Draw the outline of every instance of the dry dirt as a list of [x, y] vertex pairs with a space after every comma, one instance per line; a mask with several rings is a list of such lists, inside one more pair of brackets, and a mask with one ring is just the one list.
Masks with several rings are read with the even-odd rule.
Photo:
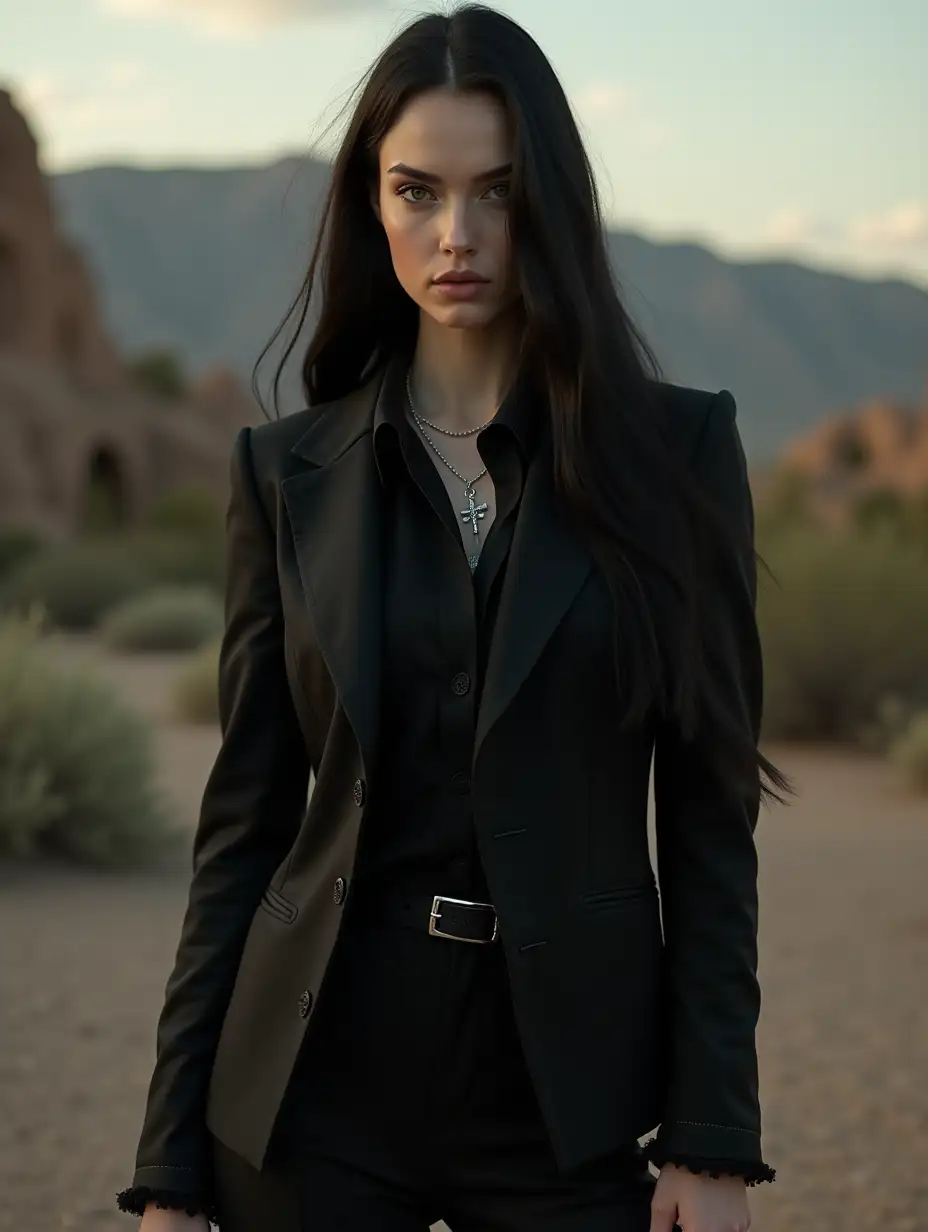
[[[759, 830], [762, 874], [761, 971], [764, 999], [759, 1039], [766, 1157], [778, 1170], [777, 1182], [749, 1190], [755, 1232], [926, 1232], [928, 1216], [928, 801], [910, 796], [884, 764], [838, 752], [772, 748], [767, 752], [797, 780], [801, 798], [790, 808], [762, 815]], [[0, 1232], [101, 1232], [134, 1226], [114, 1205], [115, 1192], [129, 1181], [153, 1052], [154, 1026], [186, 899], [186, 866], [180, 864], [141, 874], [108, 874], [62, 868], [0, 869]], [[165, 787], [192, 826], [218, 740], [216, 731], [181, 726], [170, 719], [166, 692], [176, 659], [120, 660], [101, 655], [91, 643], [68, 643], [61, 654], [97, 662], [140, 708], [157, 720]]]

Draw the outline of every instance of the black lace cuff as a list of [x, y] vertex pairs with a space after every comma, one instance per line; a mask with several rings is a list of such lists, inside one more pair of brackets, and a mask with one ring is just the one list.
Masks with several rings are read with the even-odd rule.
[[117, 1193], [117, 1205], [119, 1210], [133, 1215], [142, 1216], [147, 1205], [152, 1202], [160, 1209], [170, 1209], [181, 1210], [190, 1215], [204, 1214], [210, 1223], [218, 1226], [218, 1217], [213, 1201], [198, 1194], [143, 1186], [134, 1186]]
[[643, 1149], [650, 1163], [659, 1169], [665, 1164], [674, 1164], [696, 1174], [707, 1174], [712, 1177], [717, 1178], [723, 1175], [741, 1176], [749, 1187], [764, 1182], [774, 1182], [777, 1171], [760, 1161], [755, 1161], [693, 1155], [673, 1152], [657, 1146], [657, 1138], [652, 1138], [645, 1143]]

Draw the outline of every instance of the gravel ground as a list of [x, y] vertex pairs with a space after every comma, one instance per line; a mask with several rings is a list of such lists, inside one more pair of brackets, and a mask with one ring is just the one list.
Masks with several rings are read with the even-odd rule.
[[[905, 793], [887, 766], [834, 751], [773, 748], [767, 752], [798, 781], [800, 800], [761, 818], [761, 973], [764, 1001], [759, 1040], [766, 1158], [779, 1170], [776, 1183], [749, 1190], [754, 1229], [764, 1232], [924, 1232], [928, 1225], [928, 877], [928, 803]], [[0, 1232], [104, 1232], [134, 1225], [114, 1208], [115, 1192], [129, 1181], [153, 1053], [154, 1029], [186, 899], [186, 867], [178, 864], [142, 874], [109, 874], [60, 868], [0, 870]], [[217, 732], [175, 725], [169, 718], [167, 688], [176, 659], [118, 660], [102, 657], [90, 642], [63, 646], [66, 655], [96, 661], [141, 709], [158, 721], [165, 787], [192, 826], [217, 743]]]

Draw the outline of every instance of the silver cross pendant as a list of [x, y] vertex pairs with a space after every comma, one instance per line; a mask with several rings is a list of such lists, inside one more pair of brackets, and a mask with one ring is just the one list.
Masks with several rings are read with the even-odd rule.
[[468, 509], [461, 512], [462, 521], [471, 523], [474, 535], [478, 535], [478, 521], [483, 519], [489, 507], [486, 502], [479, 505], [475, 505], [475, 489], [468, 487], [465, 491], [465, 497], [468, 501], [469, 505]]

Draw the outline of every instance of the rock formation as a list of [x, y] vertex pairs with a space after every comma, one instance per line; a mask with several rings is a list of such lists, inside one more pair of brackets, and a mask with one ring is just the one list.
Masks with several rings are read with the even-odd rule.
[[184, 401], [166, 402], [136, 386], [108, 337], [99, 313], [92, 275], [78, 250], [59, 229], [47, 180], [42, 173], [36, 140], [9, 92], [0, 89], [0, 455], [0, 524], [26, 527], [54, 539], [79, 532], [93, 487], [106, 486], [111, 506], [126, 523], [138, 518], [162, 494], [177, 487], [198, 486], [226, 501], [231, 442], [240, 425], [260, 421], [260, 411], [234, 379], [222, 372], [203, 378]]
[[928, 492], [928, 395], [921, 407], [910, 407], [886, 400], [874, 400], [847, 414], [831, 416], [812, 431], [794, 440], [782, 453], [776, 465], [756, 484], [755, 493], [772, 491], [776, 480], [788, 473], [802, 478], [809, 506], [827, 522], [840, 525], [858, 500], [876, 492], [890, 492], [906, 499]]

